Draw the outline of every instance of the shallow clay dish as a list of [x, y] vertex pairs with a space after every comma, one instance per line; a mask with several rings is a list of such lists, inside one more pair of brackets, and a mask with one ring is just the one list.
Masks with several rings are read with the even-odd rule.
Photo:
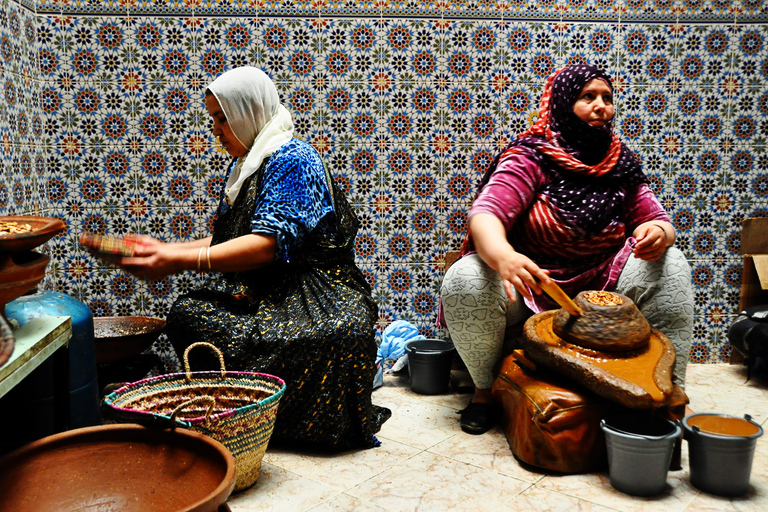
[[47, 437], [18, 449], [0, 459], [0, 509], [18, 512], [102, 510], [119, 510], [125, 512], [176, 511], [215, 512], [225, 502], [233, 490], [235, 479], [234, 457], [222, 444], [209, 437], [184, 429], [164, 430], [121, 424], [81, 428]]
[[165, 329], [166, 321], [161, 318], [142, 316], [125, 316], [121, 317], [94, 317], [94, 336], [96, 357], [97, 363], [111, 363], [125, 360], [141, 353], [152, 345], [152, 344]]
[[41, 245], [46, 242], [54, 236], [66, 229], [66, 225], [62, 220], [55, 218], [28, 216], [0, 216], [0, 224], [5, 223], [15, 223], [19, 225], [29, 224], [31, 230], [27, 232], [19, 233], [4, 234], [0, 235], [0, 253], [29, 251]]
[[603, 291], [581, 291], [573, 301], [582, 311], [582, 315], [578, 317], [572, 316], [562, 309], [556, 312], [553, 322], [553, 331], [560, 337], [573, 344], [602, 351], [625, 351], [638, 349], [648, 344], [651, 334], [651, 327], [632, 300], [621, 294]]

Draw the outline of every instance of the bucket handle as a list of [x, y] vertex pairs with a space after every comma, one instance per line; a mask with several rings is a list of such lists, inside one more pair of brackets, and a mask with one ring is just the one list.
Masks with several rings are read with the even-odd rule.
[[[633, 432], [629, 432], [615, 427], [616, 426], [608, 425], [606, 424], [605, 419], [601, 419], [601, 427], [626, 435], [631, 436], [637, 437], [648, 440], [656, 440], [664, 438], [668, 438], [670, 436], [657, 436], [645, 435]], [[670, 420], [676, 427], [680, 428], [681, 424], [679, 420]], [[678, 436], [674, 436], [679, 438], [679, 433]]]
[[423, 355], [428, 354], [443, 354], [455, 351], [455, 346], [451, 346], [444, 349], [437, 349], [433, 350], [425, 349], [420, 349], [413, 347], [409, 347], [410, 352], [417, 355], [419, 354]]
[[188, 346], [185, 351], [183, 357], [187, 383], [192, 380], [192, 376], [189, 364], [188, 355], [191, 349], [200, 346], [204, 346], [215, 352], [219, 359], [222, 379], [225, 377], [226, 371], [225, 364], [222, 352], [218, 348], [211, 344], [206, 342], [195, 342]]
[[170, 416], [171, 430], [176, 429], [176, 416], [183, 410], [193, 405], [204, 402], [208, 404], [205, 416], [205, 422], [208, 423], [211, 414], [216, 403], [216, 400], [212, 397], [208, 395], [205, 395], [193, 398], [181, 404], [174, 409]]

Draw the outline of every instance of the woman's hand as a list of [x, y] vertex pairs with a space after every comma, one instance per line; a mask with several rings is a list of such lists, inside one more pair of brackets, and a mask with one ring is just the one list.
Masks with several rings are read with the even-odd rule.
[[195, 269], [196, 260], [201, 248], [191, 244], [174, 244], [165, 243], [155, 240], [149, 243], [140, 243], [135, 247], [133, 256], [124, 258], [119, 262], [119, 267], [137, 277], [148, 280], [156, 280], [186, 269]]
[[637, 242], [633, 250], [635, 257], [648, 261], [654, 261], [659, 259], [664, 253], [667, 247], [673, 245], [675, 238], [675, 232], [673, 227], [670, 223], [661, 221], [652, 221], [641, 224], [634, 230], [633, 235]]
[[482, 260], [492, 268], [497, 271], [502, 279], [503, 285], [509, 299], [515, 301], [514, 288], [526, 299], [532, 299], [531, 291], [537, 294], [542, 294], [539, 282], [550, 283], [548, 271], [542, 269], [528, 257], [515, 251], [506, 239], [506, 232], [503, 225], [499, 219], [493, 215], [484, 213], [473, 216], [470, 221], [470, 228], [474, 244]]
[[502, 278], [504, 287], [508, 297], [514, 302], [515, 298], [512, 287], [518, 291], [522, 296], [530, 300], [532, 299], [531, 290], [539, 296], [542, 292], [539, 283], [543, 282], [547, 285], [550, 281], [547, 271], [542, 269], [526, 256], [515, 251], [509, 246], [510, 251], [506, 257], [498, 262], [499, 267], [497, 270]]
[[275, 261], [277, 242], [274, 236], [255, 234], [247, 234], [214, 246], [210, 245], [212, 237], [185, 243], [164, 243], [149, 237], [134, 236], [138, 242], [135, 247], [133, 256], [122, 259], [118, 266], [124, 270], [142, 279], [152, 280], [159, 279], [171, 274], [186, 270], [226, 272], [237, 272], [248, 271], [268, 265]]

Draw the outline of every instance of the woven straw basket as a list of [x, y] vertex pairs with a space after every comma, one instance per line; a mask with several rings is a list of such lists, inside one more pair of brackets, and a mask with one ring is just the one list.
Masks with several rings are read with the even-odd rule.
[[[235, 491], [246, 489], [256, 483], [260, 473], [261, 463], [274, 428], [278, 404], [286, 388], [284, 380], [271, 375], [251, 372], [227, 372], [221, 351], [211, 344], [199, 342], [189, 345], [184, 354], [185, 373], [164, 375], [135, 382], [125, 386], [105, 397], [103, 404], [109, 416], [117, 420], [173, 428], [177, 426], [190, 429], [212, 437], [226, 446], [234, 455], [236, 466], [236, 476]], [[188, 357], [190, 349], [204, 345], [217, 353], [221, 367], [221, 371], [190, 372]]]

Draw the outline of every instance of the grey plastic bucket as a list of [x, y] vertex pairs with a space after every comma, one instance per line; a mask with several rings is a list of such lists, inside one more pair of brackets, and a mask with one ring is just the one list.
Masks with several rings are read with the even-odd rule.
[[437, 339], [421, 339], [407, 342], [405, 348], [408, 354], [408, 365], [411, 388], [415, 393], [431, 395], [444, 393], [448, 390], [453, 356], [455, 348], [451, 342]]
[[[752, 464], [757, 440], [763, 433], [763, 429], [747, 415], [743, 418], [713, 413], [700, 413], [685, 417], [683, 421], [684, 437], [688, 444], [691, 484], [699, 490], [716, 495], [732, 497], [744, 495], [748, 492]], [[745, 436], [718, 434], [701, 430], [695, 425], [690, 424], [691, 420], [703, 416], [716, 416], [749, 422], [755, 429], [755, 434]]]
[[675, 443], [682, 433], [681, 427], [673, 421], [652, 416], [648, 413], [623, 413], [610, 416], [601, 420], [601, 428], [605, 434], [611, 486], [620, 491], [635, 496], [654, 496], [664, 492], [667, 476]]

